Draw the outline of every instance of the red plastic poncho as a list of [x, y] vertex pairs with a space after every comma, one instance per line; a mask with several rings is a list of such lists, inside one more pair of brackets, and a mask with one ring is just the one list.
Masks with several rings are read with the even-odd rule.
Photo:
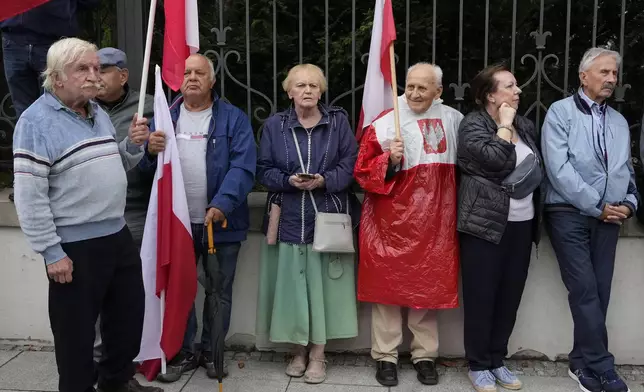
[[359, 241], [360, 259], [358, 271], [358, 298], [362, 301], [421, 309], [439, 309], [458, 307], [458, 248], [456, 224], [457, 219], [456, 154], [458, 126], [464, 115], [437, 100], [428, 111], [420, 115], [411, 112], [402, 96], [399, 98], [401, 133], [404, 145], [404, 155], [400, 170], [391, 180], [385, 181], [389, 155], [389, 146], [395, 135], [393, 111], [386, 111], [367, 128], [362, 138], [354, 174], [358, 182], [366, 192], [361, 220]]

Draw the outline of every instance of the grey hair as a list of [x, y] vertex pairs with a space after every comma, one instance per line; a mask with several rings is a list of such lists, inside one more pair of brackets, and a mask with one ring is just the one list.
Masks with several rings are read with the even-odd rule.
[[427, 62], [418, 62], [409, 67], [407, 71], [407, 76], [408, 76], [410, 72], [417, 68], [421, 66], [431, 66], [433, 69], [435, 76], [437, 85], [442, 88], [442, 83], [443, 71], [438, 65]]
[[611, 50], [599, 47], [594, 47], [587, 50], [584, 54], [581, 60], [579, 67], [579, 73], [584, 72], [588, 70], [593, 62], [600, 56], [608, 55], [614, 57], [618, 68], [619, 68], [622, 60], [621, 56], [618, 52]]
[[206, 60], [209, 66], [210, 72], [211, 80], [213, 83], [216, 79], [216, 75], [213, 61], [207, 56], [203, 54], [199, 53], [196, 53], [192, 55], [195, 55], [200, 56]]
[[66, 80], [66, 76], [64, 70], [66, 66], [76, 63], [82, 57], [88, 53], [97, 52], [97, 46], [89, 42], [76, 38], [64, 38], [54, 43], [49, 49], [47, 55], [47, 65], [46, 69], [42, 74], [43, 80], [43, 88], [49, 92], [53, 92], [55, 83], [57, 78]]

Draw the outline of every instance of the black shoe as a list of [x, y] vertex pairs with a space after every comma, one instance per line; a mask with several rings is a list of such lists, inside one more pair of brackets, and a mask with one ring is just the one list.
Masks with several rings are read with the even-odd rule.
[[157, 376], [157, 380], [164, 383], [170, 383], [178, 381], [181, 377], [182, 374], [193, 370], [197, 368], [197, 360], [195, 355], [188, 353], [180, 353], [172, 359], [167, 365], [165, 374], [161, 374], [161, 373]]
[[126, 383], [115, 389], [109, 388], [103, 388], [99, 387], [98, 392], [164, 392], [164, 390], [158, 387], [150, 386], [144, 386], [140, 384], [137, 380], [133, 378]]
[[396, 386], [398, 385], [397, 364], [391, 362], [383, 361], [377, 361], [377, 366], [376, 379], [381, 385], [389, 387]]
[[601, 375], [600, 379], [602, 386], [604, 392], [630, 392], [630, 390], [626, 384], [614, 370], [609, 370]]
[[428, 385], [434, 385], [438, 384], [438, 374], [435, 365], [434, 361], [428, 360], [424, 360], [418, 362], [413, 365], [415, 370], [417, 371], [417, 377], [419, 381], [423, 384]]
[[574, 380], [578, 383], [581, 390], [585, 392], [602, 392], [603, 390], [602, 384], [600, 381], [590, 369], [577, 369], [569, 368], [568, 375]]
[[[205, 351], [200, 354], [199, 361], [199, 366], [205, 368], [207, 376], [211, 379], [217, 379], [218, 375], [216, 370], [214, 364], [212, 353], [208, 351]], [[224, 361], [223, 368], [223, 373], [222, 378], [228, 376], [228, 366]]]

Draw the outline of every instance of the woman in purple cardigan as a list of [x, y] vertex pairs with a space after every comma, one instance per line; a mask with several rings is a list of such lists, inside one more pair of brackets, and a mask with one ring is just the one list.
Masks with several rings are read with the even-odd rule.
[[[319, 253], [312, 250], [316, 212], [308, 191], [312, 192], [318, 212], [346, 213], [353, 170], [357, 155], [357, 144], [344, 109], [324, 106], [318, 101], [326, 89], [326, 79], [318, 66], [308, 64], [292, 67], [282, 85], [292, 102], [292, 107], [266, 120], [261, 138], [257, 178], [269, 191], [264, 222], [264, 231], [267, 240], [262, 246], [257, 318], [257, 335], [276, 343], [292, 343], [295, 347], [294, 355], [285, 372], [292, 377], [304, 377], [307, 383], [322, 383], [326, 376], [325, 345], [328, 339], [353, 338], [358, 334], [354, 254]], [[301, 165], [295, 143], [299, 144], [303, 165]]]

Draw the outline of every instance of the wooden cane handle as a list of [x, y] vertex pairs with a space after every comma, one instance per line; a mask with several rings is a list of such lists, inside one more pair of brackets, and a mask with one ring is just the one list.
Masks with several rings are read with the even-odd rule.
[[207, 225], [208, 249], [208, 254], [215, 254], [214, 242], [213, 233], [213, 226], [212, 222]]
[[[212, 222], [207, 225], [208, 245], [208, 253], [211, 254], [215, 254], [216, 250], [214, 245], [213, 228], [213, 224]], [[222, 228], [226, 228], [227, 226], [227, 220], [222, 221]]]

